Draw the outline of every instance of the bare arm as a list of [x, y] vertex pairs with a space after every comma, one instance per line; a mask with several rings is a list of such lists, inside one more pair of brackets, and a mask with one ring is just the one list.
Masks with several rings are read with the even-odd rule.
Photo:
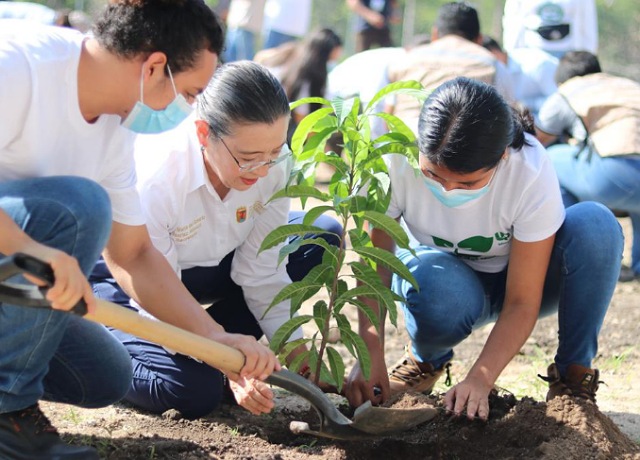
[[463, 381], [448, 392], [445, 399], [448, 408], [456, 413], [462, 413], [466, 405], [467, 416], [471, 418], [477, 415], [484, 419], [488, 418], [488, 395], [499, 375], [520, 349], [531, 333], [538, 317], [544, 284], [552, 248], [555, 239], [555, 235], [541, 241], [532, 243], [525, 243], [514, 239], [509, 260], [505, 300], [502, 311], [487, 340], [480, 355]]
[[220, 342], [238, 349], [245, 354], [246, 362], [241, 374], [246, 377], [266, 378], [272, 371], [280, 368], [273, 353], [250, 336], [226, 333], [222, 327], [212, 319], [188, 291], [164, 257], [152, 244], [145, 226], [129, 226], [114, 222], [111, 236], [103, 255], [114, 277], [123, 289], [150, 313], [159, 319], [179, 327]]
[[371, 9], [362, 4], [361, 0], [346, 0], [346, 3], [349, 9], [364, 19], [368, 23], [374, 27], [379, 28], [383, 28], [385, 24], [385, 20], [383, 15], [378, 12]]
[[536, 127], [535, 130], [537, 139], [542, 145], [546, 147], [558, 138], [558, 136], [550, 134], [547, 133], [543, 131]]

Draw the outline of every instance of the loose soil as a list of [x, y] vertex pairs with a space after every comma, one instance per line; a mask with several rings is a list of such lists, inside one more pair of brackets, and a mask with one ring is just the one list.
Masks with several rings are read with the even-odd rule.
[[[195, 421], [185, 420], [173, 411], [160, 415], [152, 415], [121, 404], [98, 410], [87, 410], [59, 404], [42, 403], [43, 408], [68, 442], [87, 443], [97, 447], [104, 459], [259, 459], [263, 460], [300, 459], [469, 459], [617, 459], [640, 459], [640, 393], [637, 388], [640, 377], [640, 348], [638, 344], [640, 317], [640, 281], [618, 285], [600, 336], [600, 350], [593, 366], [600, 368], [602, 384], [598, 393], [598, 405], [564, 396], [545, 404], [546, 384], [537, 377], [553, 359], [557, 342], [557, 318], [549, 318], [539, 321], [532, 335], [496, 383], [509, 391], [491, 397], [491, 413], [488, 422], [453, 417], [443, 409], [440, 395], [448, 388], [438, 384], [435, 396], [404, 399], [394, 402], [394, 408], [429, 404], [440, 409], [434, 419], [410, 430], [390, 436], [360, 441], [335, 441], [291, 433], [288, 427], [291, 421], [306, 421], [313, 428], [318, 426], [318, 416], [306, 401], [283, 390], [276, 389], [276, 409], [270, 414], [257, 417], [232, 404], [225, 404], [216, 412]], [[489, 332], [489, 327], [474, 332], [470, 339], [457, 348], [451, 371], [454, 382], [462, 379], [479, 352]], [[407, 341], [403, 328], [388, 327], [386, 337], [389, 364], [399, 358]], [[343, 397], [332, 395], [334, 402], [345, 414], [350, 411]], [[629, 224], [622, 219], [625, 234], [629, 235]], [[348, 366], [354, 362], [345, 356]]]

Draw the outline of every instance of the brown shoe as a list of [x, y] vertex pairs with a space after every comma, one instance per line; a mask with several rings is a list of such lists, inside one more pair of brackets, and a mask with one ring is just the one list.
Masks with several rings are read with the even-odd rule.
[[549, 390], [546, 397], [547, 402], [558, 396], [567, 395], [574, 396], [596, 402], [595, 396], [601, 381], [599, 381], [599, 370], [588, 368], [574, 364], [568, 366], [566, 376], [561, 378], [556, 364], [552, 363], [547, 370], [547, 376], [538, 375], [549, 384]]
[[424, 393], [430, 393], [438, 380], [445, 371], [449, 374], [450, 361], [446, 363], [439, 369], [434, 369], [432, 365], [428, 363], [422, 363], [416, 360], [408, 347], [406, 347], [404, 356], [392, 367], [388, 371], [391, 395], [407, 391], [412, 391]]

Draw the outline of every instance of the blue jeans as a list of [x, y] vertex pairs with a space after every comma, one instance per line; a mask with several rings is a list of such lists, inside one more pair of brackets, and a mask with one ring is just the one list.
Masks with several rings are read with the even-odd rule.
[[569, 206], [581, 201], [597, 201], [611, 209], [626, 211], [631, 219], [633, 237], [632, 241], [631, 266], [636, 274], [640, 274], [640, 155], [629, 156], [607, 157], [602, 158], [595, 153], [589, 156], [589, 151], [585, 150], [576, 158], [578, 147], [565, 144], [560, 144], [548, 148], [548, 152], [556, 170], [563, 194], [564, 206]]
[[[133, 366], [133, 379], [125, 400], [150, 412], [161, 413], [171, 408], [179, 410], [184, 417], [192, 419], [206, 415], [218, 407], [224, 395], [223, 378], [219, 370], [180, 354], [173, 354], [157, 344], [114, 329], [112, 333], [128, 349]], [[182, 281], [192, 295], [202, 304], [208, 304], [215, 301], [215, 305], [207, 310], [210, 316], [228, 332], [249, 335], [259, 339], [263, 334], [259, 324], [249, 309], [240, 286], [234, 283], [230, 275], [234, 252], [230, 252], [216, 267], [195, 267], [182, 271]], [[130, 308], [129, 298], [112, 277], [103, 261], [99, 261], [90, 278], [96, 296]], [[324, 249], [317, 245], [305, 245], [288, 257], [287, 270], [292, 281], [299, 281], [315, 266], [321, 262]], [[320, 216], [313, 224], [329, 232], [320, 236], [330, 244], [337, 245], [340, 240], [331, 233], [341, 234], [342, 226], [329, 216]], [[289, 223], [301, 223], [305, 213], [301, 211], [291, 211], [289, 215]]]
[[[606, 207], [594, 202], [583, 202], [568, 208], [565, 221], [557, 233], [545, 282], [540, 317], [558, 312], [559, 332], [559, 344], [555, 360], [562, 376], [570, 363], [589, 367], [597, 352], [598, 335], [617, 282], [624, 242], [621, 228], [614, 216]], [[412, 342], [412, 351], [419, 361], [431, 363], [437, 369], [453, 357], [453, 348], [467, 338], [473, 330], [497, 320], [503, 305], [506, 285], [506, 270], [493, 274], [475, 271], [452, 254], [420, 245], [415, 258], [408, 250], [399, 250], [397, 254], [412, 272], [420, 287], [419, 293], [407, 282], [394, 275], [392, 289], [407, 300], [403, 305], [406, 327]]]
[[249, 30], [236, 28], [226, 30], [225, 47], [223, 55], [223, 62], [229, 62], [241, 60], [252, 60], [255, 52], [255, 34]]
[[277, 47], [285, 43], [298, 40], [298, 37], [286, 34], [273, 30], [268, 30], [266, 34], [266, 38], [262, 49], [268, 49]]
[[[106, 328], [67, 313], [44, 308], [30, 308], [0, 303], [0, 413], [24, 409], [42, 399], [79, 405], [85, 407], [101, 407], [117, 401], [125, 395], [131, 379], [131, 364], [127, 353], [123, 346], [109, 334]], [[107, 241], [111, 226], [111, 208], [107, 194], [99, 185], [86, 179], [75, 177], [45, 177], [0, 183], [0, 208], [6, 213], [33, 239], [48, 246], [62, 250], [76, 257], [83, 271], [88, 274]]]

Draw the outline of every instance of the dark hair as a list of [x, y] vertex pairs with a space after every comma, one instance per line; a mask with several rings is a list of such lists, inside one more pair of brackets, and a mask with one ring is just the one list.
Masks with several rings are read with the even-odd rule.
[[586, 51], [573, 51], [571, 52], [567, 52], [560, 60], [554, 76], [557, 84], [560, 85], [571, 78], [581, 76], [602, 72], [598, 57], [591, 53]]
[[439, 9], [435, 25], [439, 37], [452, 34], [460, 36], [472, 41], [476, 40], [480, 33], [480, 25], [477, 10], [465, 2], [453, 2], [442, 5]]
[[491, 37], [487, 35], [483, 35], [482, 40], [482, 46], [489, 51], [492, 51], [503, 52], [503, 51], [500, 45], [496, 40]]
[[251, 61], [236, 61], [221, 66], [215, 73], [209, 84], [203, 93], [197, 97], [198, 114], [211, 127], [211, 135], [218, 138], [231, 134], [232, 127], [236, 124], [267, 123], [272, 124], [282, 117], [290, 114], [288, 99], [279, 81], [263, 66]]
[[[294, 54], [292, 63], [282, 76], [282, 84], [290, 101], [295, 101], [299, 96], [301, 89], [305, 84], [309, 84], [309, 96], [318, 97], [324, 96], [327, 79], [327, 70], [326, 65], [333, 50], [338, 47], [342, 46], [342, 41], [336, 33], [330, 29], [321, 29], [302, 42]], [[315, 110], [318, 106], [314, 104], [310, 109]]]
[[193, 67], [200, 52], [205, 49], [219, 55], [223, 45], [223, 32], [219, 20], [210, 8], [201, 0], [116, 0], [109, 3], [94, 27], [94, 35], [102, 47], [119, 56], [130, 58], [139, 54], [148, 55], [156, 51], [165, 52], [171, 71], [175, 74]]
[[418, 143], [421, 154], [425, 155], [430, 161], [451, 171], [462, 174], [493, 168], [500, 160], [508, 146], [518, 150], [526, 144], [524, 132], [533, 133], [533, 121], [530, 113], [521, 109], [512, 109], [492, 86], [479, 81], [463, 77], [458, 77], [439, 86], [426, 100], [421, 110], [418, 128]]

